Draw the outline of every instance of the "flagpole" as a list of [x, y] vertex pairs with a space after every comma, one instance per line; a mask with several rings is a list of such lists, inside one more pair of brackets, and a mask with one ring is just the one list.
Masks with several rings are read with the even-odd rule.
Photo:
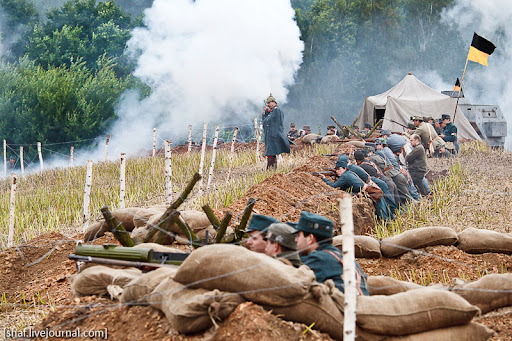
[[469, 52], [467, 57], [464, 69], [462, 78], [461, 80], [460, 89], [458, 92], [457, 100], [454, 114], [453, 121], [451, 122], [455, 122], [455, 119], [457, 111], [459, 101], [461, 92], [462, 92], [463, 83], [467, 67], [469, 59]]

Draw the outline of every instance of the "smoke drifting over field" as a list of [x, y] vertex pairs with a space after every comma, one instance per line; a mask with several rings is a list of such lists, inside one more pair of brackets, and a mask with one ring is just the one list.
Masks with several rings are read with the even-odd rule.
[[200, 0], [195, 2], [188, 0], [165, 1], [157, 0], [145, 12], [145, 27], [134, 30], [126, 51], [137, 59], [136, 76], [151, 88], [152, 94], [141, 101], [137, 93], [125, 93], [118, 110], [119, 120], [112, 130], [112, 147], [128, 153], [144, 148], [150, 148], [153, 127], [157, 127], [160, 137], [173, 139], [180, 134], [184, 137], [190, 123], [197, 129], [201, 127], [204, 121], [222, 125], [233, 116], [241, 121], [258, 114], [262, 108], [262, 101], [270, 92], [278, 98], [280, 103], [285, 102], [287, 91], [286, 86], [291, 84], [302, 60], [303, 42], [299, 39], [300, 32], [293, 18], [294, 13], [289, 0]]

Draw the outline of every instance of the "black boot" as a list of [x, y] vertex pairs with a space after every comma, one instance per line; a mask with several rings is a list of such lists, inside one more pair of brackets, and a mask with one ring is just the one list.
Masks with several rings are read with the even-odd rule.
[[277, 157], [275, 156], [268, 156], [267, 159], [267, 169], [277, 169]]

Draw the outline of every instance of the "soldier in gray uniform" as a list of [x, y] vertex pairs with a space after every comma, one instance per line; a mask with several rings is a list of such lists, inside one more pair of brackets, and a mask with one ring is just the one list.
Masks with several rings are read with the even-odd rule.
[[288, 260], [294, 267], [298, 268], [302, 263], [297, 251], [297, 245], [295, 241], [294, 228], [289, 225], [282, 223], [274, 223], [269, 226], [266, 238], [266, 244], [265, 253], [269, 256]]

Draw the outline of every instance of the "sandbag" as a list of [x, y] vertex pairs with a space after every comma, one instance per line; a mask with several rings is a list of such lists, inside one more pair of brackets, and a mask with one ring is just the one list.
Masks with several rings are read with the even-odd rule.
[[139, 207], [130, 207], [128, 208], [123, 208], [115, 209], [111, 211], [112, 216], [118, 219], [123, 225], [126, 231], [131, 231], [135, 228], [134, 222], [134, 218], [136, 214], [140, 209]]
[[387, 276], [368, 276], [367, 282], [368, 288], [370, 295], [384, 295], [388, 296], [411, 290], [416, 289], [424, 288], [424, 286], [409, 282], [397, 280]]
[[381, 250], [382, 256], [390, 258], [398, 256], [409, 251], [407, 249], [417, 249], [434, 245], [452, 245], [458, 241], [457, 233], [453, 229], [446, 227], [423, 227], [406, 231], [396, 236], [385, 238], [381, 242]]
[[467, 324], [463, 325], [433, 330], [421, 333], [398, 337], [392, 337], [385, 340], [388, 341], [444, 341], [462, 340], [467, 341], [483, 341], [489, 339], [494, 333], [494, 331], [481, 324], [472, 322]]
[[477, 307], [470, 304], [464, 299], [456, 294], [448, 291], [425, 288], [409, 291], [389, 296], [357, 296], [357, 325], [364, 330], [375, 334], [395, 336], [399, 336], [419, 333], [435, 329], [444, 328], [469, 323], [474, 316], [480, 311]]
[[[380, 258], [381, 256], [380, 244], [379, 241], [369, 236], [355, 235], [354, 240], [355, 258]], [[333, 246], [337, 247], [341, 252], [343, 241], [343, 236], [339, 235], [332, 239]]]
[[155, 218], [158, 223], [158, 219], [165, 213], [166, 209], [165, 207], [150, 207], [152, 208], [147, 208], [139, 209], [135, 214], [133, 219], [134, 223], [134, 227], [140, 227], [148, 225], [148, 221], [151, 219], [152, 220], [152, 224], [155, 224]]
[[302, 137], [302, 142], [305, 144], [312, 144], [317, 143], [317, 139], [321, 136], [317, 134], [309, 134]]
[[480, 308], [483, 314], [484, 313], [506, 306], [512, 306], [512, 276], [511, 272], [506, 274], [492, 274], [484, 276], [478, 280], [460, 285], [454, 286], [451, 290], [465, 299], [470, 303]]
[[[162, 267], [155, 270], [142, 274], [140, 277], [134, 279], [124, 286], [122, 293], [119, 299], [121, 303], [150, 303], [155, 298], [150, 293], [162, 282], [168, 278], [172, 279], [177, 271], [177, 267]], [[160, 300], [161, 296], [156, 299]]]
[[150, 249], [156, 252], [181, 253], [188, 253], [183, 250], [177, 248], [165, 246], [160, 244], [154, 243], [142, 243], [134, 246], [134, 248], [149, 249]]
[[[156, 301], [149, 302], [151, 305], [163, 311], [172, 327], [182, 333], [196, 333], [209, 328], [213, 325], [213, 321], [221, 321], [231, 314], [231, 313], [237, 306], [245, 301], [240, 295], [222, 292], [218, 290], [211, 291], [203, 289], [189, 289], [183, 285], [168, 278], [158, 286], [155, 289], [152, 294]], [[161, 297], [161, 300], [156, 300], [157, 297]]]
[[512, 237], [511, 235], [483, 229], [468, 228], [458, 234], [459, 241], [456, 245], [458, 248], [468, 253], [472, 253], [476, 254], [490, 252], [512, 254]]
[[174, 279], [178, 282], [194, 288], [201, 288], [211, 290], [215, 289], [235, 293], [241, 292], [245, 299], [264, 305], [283, 306], [291, 305], [300, 301], [308, 294], [310, 285], [315, 282], [315, 276], [312, 270], [306, 266], [296, 268], [287, 265], [278, 260], [259, 253], [253, 252], [243, 247], [232, 245], [217, 244], [204, 246], [192, 252], [179, 268]]
[[99, 265], [84, 269], [81, 273], [72, 275], [69, 278], [72, 293], [76, 296], [83, 296], [96, 295], [100, 296], [108, 294], [107, 287], [110, 285], [116, 285], [122, 288], [134, 279], [139, 277], [142, 275], [142, 271], [134, 268], [120, 269], [116, 269], [109, 267]]
[[[314, 295], [309, 295], [302, 301], [296, 304], [284, 307], [268, 306], [263, 307], [283, 319], [304, 324], [309, 326], [314, 323], [312, 328], [329, 334], [334, 339], [339, 340], [343, 340], [343, 331], [344, 317], [343, 313], [339, 308], [327, 290], [318, 297], [314, 297]], [[338, 289], [334, 288], [338, 295], [344, 295]], [[323, 284], [317, 284], [320, 286]]]
[[355, 146], [357, 148], [364, 148], [366, 143], [364, 142], [366, 141], [352, 140], [354, 141], [349, 141], [348, 144]]
[[109, 229], [107, 224], [104, 220], [100, 220], [90, 225], [84, 233], [83, 241], [86, 243], [105, 235], [105, 231], [106, 233]]
[[326, 135], [328, 136], [324, 136], [321, 140], [320, 143], [325, 144], [334, 143], [332, 142], [337, 142], [339, 139], [339, 137], [335, 135]]
[[138, 245], [139, 244], [144, 243], [144, 241], [149, 232], [150, 231], [144, 226], [141, 227], [137, 227], [131, 232], [130, 236], [134, 242], [134, 243]]

